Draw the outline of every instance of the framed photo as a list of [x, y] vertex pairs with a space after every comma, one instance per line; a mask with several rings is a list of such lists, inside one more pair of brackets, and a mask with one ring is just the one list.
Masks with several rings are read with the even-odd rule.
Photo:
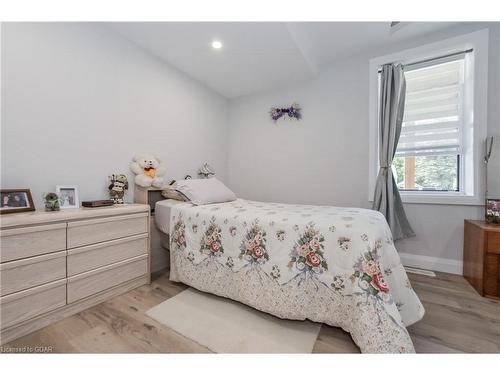
[[57, 185], [56, 188], [56, 192], [60, 199], [60, 209], [79, 208], [79, 200], [78, 187], [71, 185]]
[[34, 211], [35, 207], [33, 202], [31, 193], [29, 189], [2, 189], [0, 192], [1, 197], [0, 198], [1, 205], [0, 212], [2, 214], [23, 212]]
[[494, 224], [500, 224], [500, 199], [487, 199], [486, 202], [486, 206], [485, 219], [487, 223]]

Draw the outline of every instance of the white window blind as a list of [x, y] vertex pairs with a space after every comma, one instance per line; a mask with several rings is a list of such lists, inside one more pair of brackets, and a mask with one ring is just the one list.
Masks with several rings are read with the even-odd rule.
[[401, 135], [398, 145], [396, 156], [441, 155], [457, 155], [461, 153], [462, 147], [463, 117], [463, 92], [465, 55], [459, 55], [449, 59], [415, 66], [411, 69], [405, 69], [406, 87], [406, 93], [405, 108]]

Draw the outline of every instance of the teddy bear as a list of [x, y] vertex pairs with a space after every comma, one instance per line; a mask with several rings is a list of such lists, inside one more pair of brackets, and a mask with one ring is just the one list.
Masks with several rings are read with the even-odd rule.
[[137, 185], [144, 187], [149, 187], [151, 186], [161, 188], [164, 184], [164, 180], [162, 176], [164, 174], [164, 170], [159, 168], [160, 160], [154, 156], [149, 154], [138, 154], [134, 156], [133, 161], [130, 165], [131, 171], [136, 175], [134, 180]]
[[60, 205], [61, 201], [59, 197], [56, 193], [52, 192], [51, 192], [44, 195], [45, 210], [48, 211], [59, 211], [60, 209]]
[[111, 200], [116, 204], [123, 204], [124, 202], [123, 198], [126, 193], [128, 189], [128, 181], [126, 175], [122, 174], [114, 174], [110, 176], [111, 182], [108, 188]]

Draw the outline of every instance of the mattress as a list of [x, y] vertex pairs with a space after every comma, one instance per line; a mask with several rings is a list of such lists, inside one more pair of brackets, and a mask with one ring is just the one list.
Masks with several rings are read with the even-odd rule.
[[172, 199], [161, 200], [156, 202], [155, 207], [155, 222], [158, 229], [165, 234], [169, 235], [170, 227], [170, 217], [171, 207], [175, 205], [181, 203], [185, 203], [180, 201]]

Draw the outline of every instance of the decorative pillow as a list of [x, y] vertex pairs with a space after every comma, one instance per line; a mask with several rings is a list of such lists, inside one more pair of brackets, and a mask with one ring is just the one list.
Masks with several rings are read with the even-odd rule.
[[236, 200], [236, 195], [220, 181], [214, 177], [213, 178], [203, 179], [194, 179], [178, 181], [173, 184], [172, 188], [185, 195], [193, 204], [198, 205], [227, 202]]
[[172, 199], [180, 201], [188, 201], [189, 199], [183, 194], [178, 191], [171, 188], [164, 189], [161, 193], [162, 196], [167, 199]]

